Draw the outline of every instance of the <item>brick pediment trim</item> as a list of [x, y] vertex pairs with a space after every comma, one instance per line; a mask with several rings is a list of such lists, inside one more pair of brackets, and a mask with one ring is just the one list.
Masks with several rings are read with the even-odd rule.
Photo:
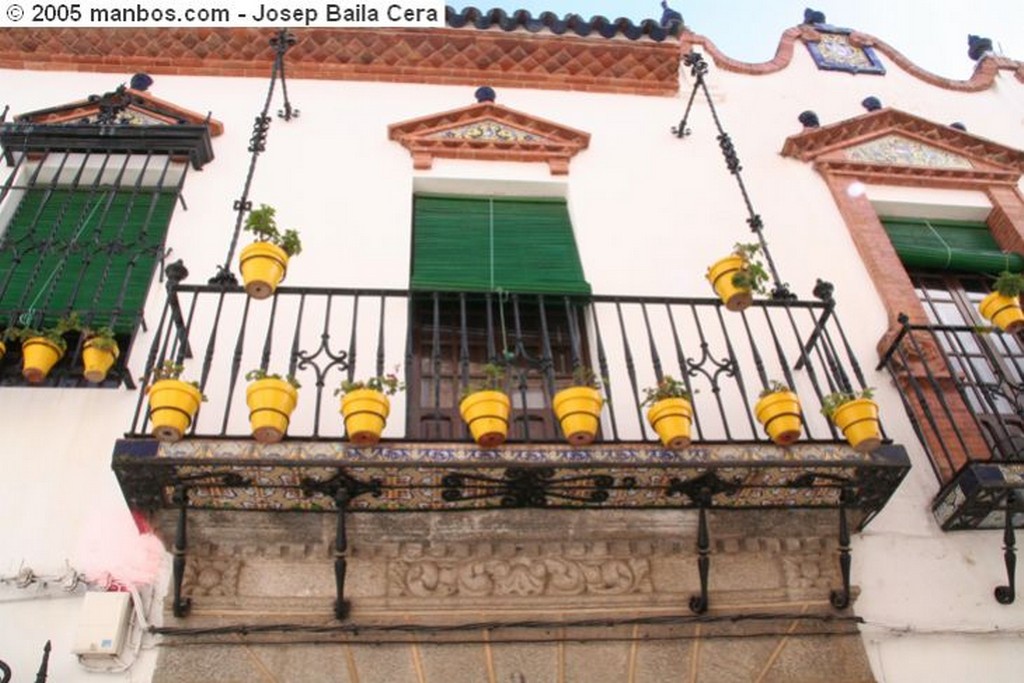
[[[819, 169], [838, 174], [854, 174], [863, 178], [903, 184], [929, 178], [940, 184], [1016, 184], [1024, 171], [1024, 152], [960, 130], [895, 109], [885, 108], [827, 126], [805, 130], [801, 133], [787, 138], [782, 149], [782, 155], [814, 163]], [[954, 161], [950, 163], [909, 162], [898, 158], [858, 158], [849, 151], [875, 141], [880, 141], [888, 137], [895, 137], [919, 148]]]
[[568, 175], [570, 159], [589, 145], [590, 134], [490, 102], [485, 102], [462, 108], [393, 124], [388, 127], [389, 139], [396, 141], [408, 149], [412, 155], [414, 167], [419, 170], [431, 169], [434, 158], [470, 159], [500, 161], [547, 162], [553, 175]]
[[56, 125], [81, 123], [135, 125], [207, 125], [211, 136], [217, 136], [223, 133], [223, 124], [219, 121], [157, 98], [147, 92], [125, 87], [119, 87], [113, 91], [100, 95], [94, 95], [84, 99], [15, 116], [15, 123], [27, 123]]

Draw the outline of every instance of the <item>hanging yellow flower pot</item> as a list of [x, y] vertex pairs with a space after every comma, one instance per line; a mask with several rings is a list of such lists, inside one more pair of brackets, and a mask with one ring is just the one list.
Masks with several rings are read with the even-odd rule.
[[243, 248], [240, 256], [240, 267], [245, 289], [248, 295], [254, 299], [265, 299], [272, 295], [286, 274], [289, 256], [282, 248], [267, 242], [255, 242]]
[[798, 440], [802, 432], [801, 408], [798, 396], [786, 388], [780, 391], [772, 391], [763, 395], [755, 406], [755, 414], [757, 419], [764, 427], [767, 434], [775, 444], [783, 446], [790, 445]]
[[1004, 296], [996, 290], [985, 297], [979, 304], [979, 310], [982, 316], [1004, 331], [1010, 333], [1016, 333], [1024, 330], [1024, 313], [1021, 308], [1019, 298], [1015, 296]]
[[687, 398], [676, 397], [662, 399], [653, 403], [647, 414], [647, 419], [658, 435], [663, 445], [669, 449], [680, 450], [689, 446], [691, 442], [692, 405]]
[[716, 293], [724, 303], [727, 309], [731, 311], [741, 311], [750, 306], [753, 301], [751, 288], [738, 286], [733, 283], [733, 278], [745, 265], [744, 259], [740, 256], [733, 254], [716, 262], [708, 269], [706, 277], [713, 287]]
[[1, 339], [0, 341], [0, 361], [2, 361], [6, 354], [6, 345]]
[[23, 361], [22, 366], [22, 374], [26, 381], [33, 384], [42, 382], [54, 366], [63, 356], [64, 350], [60, 345], [45, 337], [30, 337], [22, 342]]
[[148, 390], [149, 400], [149, 417], [151, 424], [151, 432], [155, 438], [161, 441], [171, 442], [180, 440], [191, 425], [204, 397], [199, 388], [188, 382], [177, 379], [162, 379], [153, 383]]
[[507, 437], [508, 423], [511, 410], [511, 403], [509, 398], [504, 392], [491, 390], [472, 392], [460, 402], [460, 414], [469, 427], [475, 442], [483, 448], [493, 448], [503, 444]]
[[594, 440], [598, 431], [600, 414], [603, 404], [603, 399], [597, 389], [587, 386], [574, 386], [558, 392], [552, 399], [552, 408], [560, 423], [562, 431], [569, 443], [576, 446], [590, 445]]
[[344, 418], [345, 428], [350, 442], [356, 446], [370, 446], [379, 442], [383, 430], [390, 410], [390, 403], [388, 397], [382, 392], [371, 389], [356, 389], [346, 392], [342, 398], [340, 411]]
[[871, 452], [881, 445], [881, 434], [878, 405], [871, 399], [873, 391], [868, 387], [857, 394], [845, 393], [830, 394], [823, 399], [822, 410], [842, 432], [848, 442], [857, 452]]
[[92, 383], [100, 383], [105, 379], [109, 371], [119, 356], [119, 348], [113, 339], [96, 337], [88, 339], [84, 344], [82, 351], [82, 360], [84, 368], [83, 374], [86, 380]]
[[287, 431], [291, 415], [297, 404], [298, 394], [297, 389], [290, 381], [277, 377], [264, 377], [251, 382], [247, 387], [246, 398], [253, 438], [259, 443], [278, 443]]

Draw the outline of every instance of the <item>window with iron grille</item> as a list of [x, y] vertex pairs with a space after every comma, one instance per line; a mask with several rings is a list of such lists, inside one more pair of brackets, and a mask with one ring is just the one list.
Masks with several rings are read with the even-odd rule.
[[414, 202], [411, 334], [413, 361], [409, 370], [409, 438], [431, 440], [461, 440], [469, 437], [457, 410], [463, 388], [482, 379], [486, 363], [507, 364], [506, 389], [514, 405], [508, 438], [514, 441], [551, 441], [559, 438], [558, 427], [549, 409], [552, 392], [570, 385], [575, 365], [589, 364], [586, 340], [584, 306], [590, 291], [578, 254], [566, 204], [563, 199], [416, 195]]

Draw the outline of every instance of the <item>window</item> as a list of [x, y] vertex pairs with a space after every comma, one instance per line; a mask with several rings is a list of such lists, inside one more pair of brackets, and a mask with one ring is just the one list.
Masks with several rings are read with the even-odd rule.
[[414, 201], [413, 255], [411, 279], [412, 311], [409, 430], [410, 437], [426, 440], [457, 440], [469, 437], [457, 410], [463, 387], [483, 378], [483, 366], [489, 362], [506, 361], [509, 368], [506, 389], [512, 398], [513, 412], [508, 439], [522, 441], [548, 441], [558, 439], [558, 428], [549, 408], [552, 391], [569, 385], [575, 365], [588, 363], [583, 307], [591, 288], [584, 278], [564, 200], [477, 197], [417, 196]]

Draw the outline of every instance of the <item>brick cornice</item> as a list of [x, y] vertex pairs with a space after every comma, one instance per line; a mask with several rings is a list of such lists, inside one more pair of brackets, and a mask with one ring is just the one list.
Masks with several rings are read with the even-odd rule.
[[[543, 161], [548, 163], [553, 174], [561, 175], [568, 174], [570, 158], [589, 145], [590, 134], [489, 102], [389, 125], [389, 137], [409, 149], [416, 169], [430, 169], [434, 157], [516, 161]], [[476, 125], [480, 133], [494, 126], [517, 132], [504, 138], [481, 135], [465, 135], [458, 131]]]
[[[677, 42], [631, 41], [468, 29], [295, 29], [298, 42], [287, 54], [288, 76], [296, 78], [399, 82], [559, 89], [669, 96], [678, 91], [679, 50]], [[215, 29], [147, 29], [71, 28], [67, 29], [19, 29], [0, 32], [0, 68], [64, 71], [123, 72], [142, 71], [153, 74], [268, 77], [273, 57], [269, 31], [247, 28]]]

